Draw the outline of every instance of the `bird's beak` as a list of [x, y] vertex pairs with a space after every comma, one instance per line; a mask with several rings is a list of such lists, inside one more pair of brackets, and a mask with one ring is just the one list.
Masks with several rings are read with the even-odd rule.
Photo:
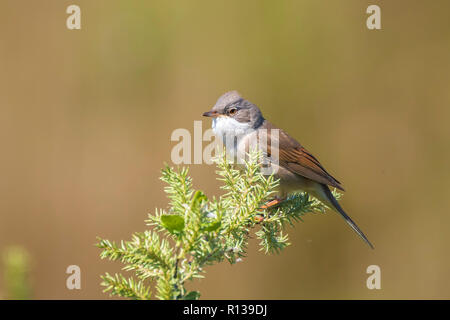
[[220, 116], [218, 115], [220, 114], [215, 111], [209, 111], [204, 113], [203, 112], [203, 116], [208, 117], [214, 117], [214, 118], [218, 116]]

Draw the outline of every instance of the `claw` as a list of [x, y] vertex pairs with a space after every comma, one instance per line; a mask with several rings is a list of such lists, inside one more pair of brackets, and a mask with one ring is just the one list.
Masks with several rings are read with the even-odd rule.
[[255, 219], [256, 223], [260, 223], [264, 221], [264, 217], [262, 215], [259, 215], [255, 216]]

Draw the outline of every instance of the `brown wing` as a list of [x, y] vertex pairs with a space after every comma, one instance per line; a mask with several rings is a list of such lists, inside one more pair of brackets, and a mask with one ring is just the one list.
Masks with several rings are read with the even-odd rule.
[[[315, 157], [303, 147], [294, 139], [281, 129], [277, 128], [266, 120], [260, 128], [269, 130], [278, 129], [279, 131], [279, 161], [282, 166], [297, 174], [318, 182], [335, 187], [343, 191], [344, 190], [339, 181], [329, 174]], [[271, 149], [272, 142], [271, 141], [271, 135], [268, 135], [267, 142], [268, 154], [272, 154]]]

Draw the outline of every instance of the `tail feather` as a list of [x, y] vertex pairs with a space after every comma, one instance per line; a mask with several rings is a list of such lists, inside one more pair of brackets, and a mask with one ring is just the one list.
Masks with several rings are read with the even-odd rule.
[[342, 208], [331, 192], [327, 185], [323, 184], [321, 184], [321, 188], [323, 192], [323, 194], [326, 198], [327, 205], [331, 205], [345, 220], [350, 227], [369, 245], [372, 249], [374, 249], [373, 245], [371, 243], [360, 229], [356, 224], [346, 213]]

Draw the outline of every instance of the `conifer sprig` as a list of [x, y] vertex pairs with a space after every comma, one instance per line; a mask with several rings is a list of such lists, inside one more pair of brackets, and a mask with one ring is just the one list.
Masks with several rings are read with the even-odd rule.
[[166, 165], [162, 172], [162, 180], [168, 185], [164, 188], [170, 202], [167, 209], [157, 209], [154, 214], [149, 214], [147, 223], [152, 229], [133, 234], [131, 241], [121, 241], [119, 245], [111, 241], [99, 238], [98, 247], [102, 249], [100, 257], [124, 263], [123, 271], [134, 271], [134, 277], [127, 278], [120, 274], [111, 275], [107, 273], [102, 276], [102, 284], [110, 294], [134, 299], [149, 299], [154, 296], [159, 299], [198, 299], [201, 294], [197, 291], [186, 291], [185, 283], [199, 277], [204, 277], [205, 267], [226, 260], [233, 264], [245, 257], [251, 232], [255, 229], [255, 235], [260, 241], [260, 249], [266, 253], [278, 253], [289, 244], [285, 227], [299, 221], [307, 212], [324, 212], [325, 206], [305, 193], [294, 194], [276, 207], [261, 210], [261, 206], [272, 198], [278, 186], [278, 181], [272, 176], [266, 176], [261, 173], [260, 154], [256, 151], [250, 153], [243, 167], [239, 169], [227, 161], [224, 151], [216, 160], [218, 178], [223, 184], [224, 195], [217, 198], [208, 199], [202, 191], [193, 189], [192, 181], [186, 168], [175, 170]]

